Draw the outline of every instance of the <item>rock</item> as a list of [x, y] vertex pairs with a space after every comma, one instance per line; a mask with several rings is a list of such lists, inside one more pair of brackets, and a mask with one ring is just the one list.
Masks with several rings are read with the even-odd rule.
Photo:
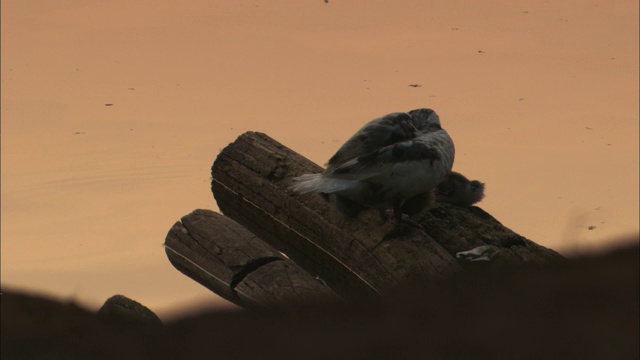
[[125, 328], [135, 326], [145, 326], [155, 328], [162, 328], [162, 323], [156, 314], [141, 304], [123, 295], [114, 295], [107, 300], [99, 310], [97, 314], [110, 325], [119, 328]]

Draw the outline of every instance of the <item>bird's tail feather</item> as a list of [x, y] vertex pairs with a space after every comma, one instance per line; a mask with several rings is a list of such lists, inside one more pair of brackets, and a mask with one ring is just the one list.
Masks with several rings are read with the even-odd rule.
[[353, 181], [349, 180], [332, 178], [323, 177], [322, 174], [304, 174], [304, 175], [294, 178], [295, 183], [290, 188], [295, 192], [303, 194], [311, 192], [317, 192], [329, 194], [339, 192], [353, 188]]

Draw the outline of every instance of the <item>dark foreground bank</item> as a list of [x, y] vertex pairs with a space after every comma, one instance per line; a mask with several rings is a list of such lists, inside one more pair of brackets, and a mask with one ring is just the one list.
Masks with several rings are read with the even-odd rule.
[[628, 247], [597, 256], [541, 267], [511, 267], [489, 272], [480, 268], [457, 279], [418, 288], [408, 284], [383, 298], [358, 301], [348, 304], [297, 304], [276, 310], [254, 311], [209, 312], [163, 325], [150, 313], [123, 298], [114, 298], [110, 307], [96, 314], [75, 306], [21, 294], [3, 292], [1, 298], [1, 359], [130, 359], [271, 359], [330, 359], [521, 358], [639, 359], [639, 274], [638, 247]]

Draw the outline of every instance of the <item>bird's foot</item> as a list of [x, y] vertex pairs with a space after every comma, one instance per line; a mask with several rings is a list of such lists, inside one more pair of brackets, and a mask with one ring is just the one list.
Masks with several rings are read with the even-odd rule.
[[385, 209], [379, 209], [378, 213], [381, 221], [381, 225], [383, 225], [393, 221], [394, 218], [392, 214], [389, 210]]
[[399, 226], [404, 226], [413, 227], [414, 229], [418, 228], [416, 229], [424, 230], [424, 227], [419, 223], [413, 220], [408, 217], [404, 217], [398, 222], [397, 222], [396, 226], [401, 225]]
[[394, 227], [391, 231], [384, 235], [383, 241], [410, 235], [417, 229], [424, 230], [423, 226], [417, 222], [413, 220], [408, 217], [401, 217], [400, 219], [396, 218]]

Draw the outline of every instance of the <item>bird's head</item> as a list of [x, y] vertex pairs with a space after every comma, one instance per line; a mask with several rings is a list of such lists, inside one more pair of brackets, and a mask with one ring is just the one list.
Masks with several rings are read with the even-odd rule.
[[442, 129], [441, 128], [439, 117], [434, 110], [426, 108], [420, 108], [408, 112], [412, 119], [412, 121], [417, 130], [424, 133], [434, 131]]

